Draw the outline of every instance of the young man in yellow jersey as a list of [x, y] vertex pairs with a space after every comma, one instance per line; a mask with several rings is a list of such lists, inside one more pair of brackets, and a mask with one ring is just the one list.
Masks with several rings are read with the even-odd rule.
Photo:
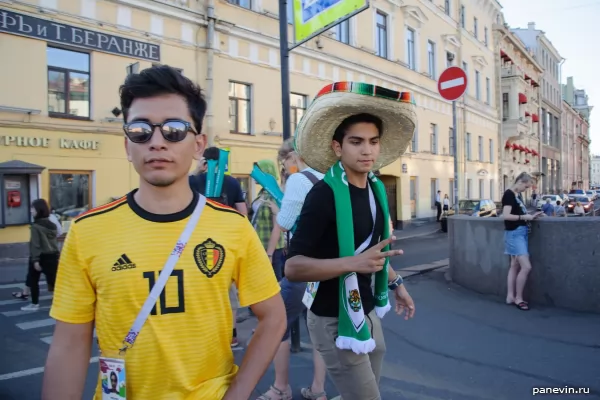
[[[117, 368], [120, 393], [130, 400], [210, 400], [214, 399], [243, 400], [248, 398], [273, 358], [286, 327], [285, 310], [271, 265], [262, 245], [247, 218], [230, 208], [210, 201], [190, 189], [188, 176], [193, 160], [201, 155], [206, 145], [206, 138], [201, 132], [206, 106], [200, 88], [171, 67], [157, 66], [129, 76], [120, 90], [121, 104], [124, 116], [125, 148], [129, 160], [140, 177], [139, 188], [116, 201], [83, 214], [72, 224], [63, 248], [51, 314], [57, 323], [45, 370], [42, 399], [81, 399], [92, 347], [92, 334], [95, 325], [102, 357], [115, 357], [123, 368]], [[228, 291], [232, 281], [238, 286], [240, 305], [250, 307], [258, 318], [258, 325], [240, 368], [235, 365], [230, 343], [232, 339], [232, 319]], [[110, 399], [110, 381], [103, 379], [98, 384], [95, 399]], [[153, 302], [148, 295], [155, 285], [159, 288], [166, 283]]]

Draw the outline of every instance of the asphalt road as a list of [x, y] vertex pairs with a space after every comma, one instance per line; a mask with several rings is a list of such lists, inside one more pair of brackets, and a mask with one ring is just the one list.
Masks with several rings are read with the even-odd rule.
[[[383, 321], [387, 345], [387, 352], [381, 386], [383, 399], [416, 400], [518, 400], [531, 398], [533, 387], [574, 387], [589, 388], [592, 396], [544, 395], [548, 399], [600, 398], [600, 376], [598, 364], [600, 357], [600, 316], [574, 313], [550, 308], [535, 308], [525, 313], [503, 304], [500, 300], [478, 295], [447, 282], [440, 270], [408, 278], [406, 284], [416, 303], [417, 313], [413, 320], [407, 321], [390, 314]], [[43, 367], [52, 333], [53, 322], [48, 315], [48, 308], [34, 313], [20, 313], [21, 303], [12, 301], [9, 293], [16, 288], [0, 284], [0, 400], [39, 400]], [[442, 233], [419, 238], [398, 241], [398, 246], [405, 250], [405, 255], [393, 260], [394, 268], [399, 268], [436, 261], [448, 257]], [[309, 337], [302, 325], [302, 340], [306, 349], [292, 356], [290, 377], [296, 400], [301, 398], [298, 390], [310, 381], [312, 372]], [[90, 399], [96, 382], [98, 363], [91, 362], [84, 399]], [[244, 345], [250, 337], [255, 321], [250, 319], [238, 325], [239, 339]], [[272, 366], [256, 388], [256, 395], [266, 390], [273, 380]], [[49, 307], [48, 292], [42, 291], [42, 306]], [[338, 393], [329, 381], [326, 388], [331, 398]], [[242, 350], [234, 352], [238, 364], [243, 356]]]

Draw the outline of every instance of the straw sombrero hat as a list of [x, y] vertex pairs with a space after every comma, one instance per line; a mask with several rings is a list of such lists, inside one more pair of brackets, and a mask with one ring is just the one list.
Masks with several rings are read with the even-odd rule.
[[381, 119], [383, 123], [383, 130], [380, 141], [381, 145], [381, 152], [372, 170], [377, 170], [394, 162], [405, 152], [413, 136], [416, 124], [416, 115], [414, 98], [411, 92], [398, 92], [370, 84], [354, 82], [337, 82], [326, 86], [319, 92], [301, 120], [296, 130], [295, 139], [295, 149], [308, 166], [324, 174], [338, 159], [331, 146], [332, 139], [335, 131], [342, 121], [353, 115], [365, 113], [371, 114]]

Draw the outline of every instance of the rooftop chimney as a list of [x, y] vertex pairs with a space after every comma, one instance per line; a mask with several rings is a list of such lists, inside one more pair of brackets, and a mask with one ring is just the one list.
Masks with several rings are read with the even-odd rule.
[[535, 30], [535, 22], [529, 22], [528, 25], [528, 29], [531, 30]]

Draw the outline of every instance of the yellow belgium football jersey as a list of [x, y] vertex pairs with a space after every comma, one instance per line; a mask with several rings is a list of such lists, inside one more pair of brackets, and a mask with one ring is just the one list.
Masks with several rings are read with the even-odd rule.
[[[237, 284], [240, 306], [245, 307], [277, 295], [280, 289], [269, 260], [262, 245], [247, 218], [230, 208], [208, 201], [197, 225], [151, 314], [142, 328], [134, 346], [126, 352], [127, 399], [137, 400], [210, 400], [222, 398], [237, 370], [230, 345], [232, 337], [232, 313], [228, 293], [232, 281]], [[133, 198], [135, 191], [114, 202], [87, 212], [72, 223], [61, 256], [51, 315], [57, 320], [69, 323], [95, 322], [100, 350], [113, 352], [119, 349], [195, 207], [199, 196], [182, 212], [166, 215], [151, 214], [140, 207]], [[95, 399], [101, 399], [101, 387], [99, 383]]]

